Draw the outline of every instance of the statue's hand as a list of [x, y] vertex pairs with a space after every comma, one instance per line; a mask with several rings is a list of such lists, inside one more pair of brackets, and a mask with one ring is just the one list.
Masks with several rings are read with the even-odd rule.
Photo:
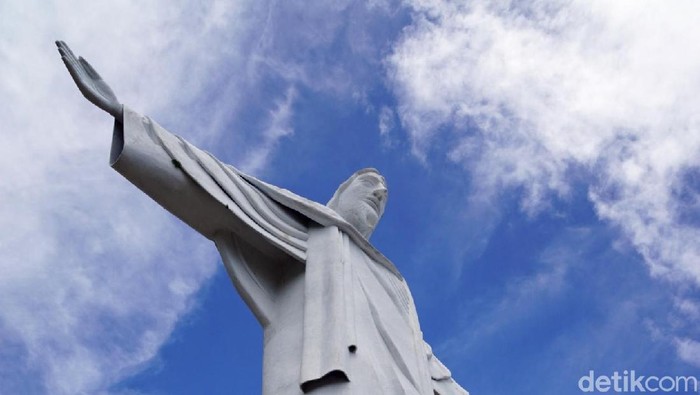
[[76, 58], [66, 43], [62, 41], [55, 41], [64, 63], [77, 86], [85, 98], [100, 108], [114, 116], [119, 122], [123, 122], [123, 107], [112, 90], [92, 66], [83, 58]]

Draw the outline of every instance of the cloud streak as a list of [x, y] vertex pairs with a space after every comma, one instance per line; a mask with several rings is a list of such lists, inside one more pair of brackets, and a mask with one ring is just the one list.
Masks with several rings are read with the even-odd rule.
[[241, 168], [245, 172], [253, 174], [257, 174], [267, 165], [266, 161], [271, 155], [281, 138], [292, 135], [294, 132], [292, 125], [293, 105], [296, 94], [294, 87], [289, 87], [286, 92], [283, 99], [276, 102], [274, 110], [269, 110], [266, 129], [262, 132], [262, 144], [254, 148], [243, 161]]

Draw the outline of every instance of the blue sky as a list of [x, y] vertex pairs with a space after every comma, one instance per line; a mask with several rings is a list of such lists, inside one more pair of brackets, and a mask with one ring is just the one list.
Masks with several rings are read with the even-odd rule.
[[52, 41], [61, 38], [96, 67], [123, 102], [228, 163], [317, 201], [326, 202], [340, 182], [360, 167], [375, 166], [386, 176], [390, 193], [387, 210], [371, 241], [400, 268], [412, 290], [425, 336], [456, 379], [473, 394], [576, 394], [578, 379], [593, 369], [598, 375], [634, 369], [639, 375], [700, 375], [700, 117], [700, 29], [696, 2], [575, 2], [445, 2], [436, 0], [287, 2], [265, 1], [119, 1], [109, 6], [87, 1], [49, 1], [38, 4], [11, 0], [0, 4], [0, 116], [3, 121], [0, 163], [0, 383], [1, 393], [56, 394], [87, 393], [125, 394], [260, 393], [262, 332], [228, 280], [213, 245], [183, 225], [107, 166], [112, 121], [82, 98], [65, 71]]

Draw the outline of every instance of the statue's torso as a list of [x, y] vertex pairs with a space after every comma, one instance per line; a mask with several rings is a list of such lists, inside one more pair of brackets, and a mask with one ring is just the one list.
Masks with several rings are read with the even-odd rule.
[[[354, 326], [357, 349], [352, 352], [348, 349], [349, 365], [347, 374], [350, 382], [326, 385], [310, 393], [317, 394], [329, 393], [336, 394], [433, 394], [424, 346], [413, 303], [405, 283], [381, 265], [371, 260], [360, 248], [349, 242], [345, 257], [352, 270], [349, 293], [352, 305], [350, 325]], [[264, 394], [302, 394], [300, 387], [300, 370], [303, 348], [305, 281], [305, 271], [303, 266], [291, 262], [280, 282], [275, 304], [276, 310], [275, 318], [264, 329], [264, 365], [263, 370]]]

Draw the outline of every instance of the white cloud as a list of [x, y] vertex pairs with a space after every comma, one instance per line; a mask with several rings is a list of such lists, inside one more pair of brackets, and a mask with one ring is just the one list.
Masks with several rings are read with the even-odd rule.
[[399, 115], [410, 136], [415, 154], [425, 160], [434, 154], [435, 140], [447, 138], [454, 142], [448, 157], [465, 165], [476, 181], [475, 193], [491, 196], [513, 187], [523, 188], [522, 208], [531, 215], [542, 210], [554, 196], [566, 198], [572, 185], [571, 175], [585, 174], [589, 182], [589, 196], [599, 217], [618, 227], [649, 265], [653, 273], [674, 281], [700, 283], [700, 226], [697, 213], [700, 197], [697, 179], [700, 166], [700, 95], [700, 26], [696, 21], [700, 3], [689, 1], [676, 2], [672, 8], [665, 2], [600, 1], [568, 2], [545, 0], [530, 3], [477, 1], [466, 3], [435, 0], [407, 1], [414, 10], [414, 20], [388, 59], [390, 76], [399, 99]]
[[231, 80], [227, 67], [245, 63], [240, 53], [241, 38], [249, 33], [247, 25], [256, 21], [240, 17], [249, 10], [245, 2], [212, 1], [192, 6], [180, 1], [137, 2], [133, 1], [112, 2], [108, 6], [89, 1], [7, 2], [0, 3], [0, 89], [2, 126], [0, 152], [0, 301], [0, 388], [17, 390], [22, 393], [99, 393], [153, 358], [180, 318], [191, 307], [193, 294], [216, 270], [217, 254], [211, 243], [186, 228], [107, 167], [111, 124], [110, 118], [83, 99], [68, 76], [52, 41], [65, 39], [77, 54], [84, 55], [113, 87], [120, 99], [135, 109], [155, 115], [158, 120], [174, 124], [202, 140], [221, 132], [216, 123], [230, 114], [227, 106], [235, 106], [238, 96], [224, 86], [219, 86], [221, 104], [211, 105], [194, 115], [190, 109], [213, 84]]
[[700, 52], [696, 50], [700, 29], [693, 17], [700, 8], [696, 2], [682, 2], [670, 7], [661, 2], [644, 3], [594, 1], [577, 4], [541, 0], [532, 4], [475, 2], [466, 5], [439, 1], [414, 1], [415, 21], [390, 56], [390, 72], [400, 100], [400, 117], [410, 134], [416, 154], [425, 158], [441, 128], [449, 130], [457, 146], [448, 154], [453, 160], [465, 163], [480, 182], [481, 193], [519, 185], [527, 191], [522, 207], [533, 214], [542, 208], [552, 195], [567, 196], [570, 186], [569, 173], [582, 169], [595, 179], [590, 183], [590, 196], [600, 217], [620, 227], [656, 273], [700, 281], [700, 234], [697, 224], [683, 220], [688, 200], [697, 201], [698, 189], [684, 187], [685, 199], [678, 199], [678, 192], [699, 167], [700, 136], [697, 109], [700, 105]]

